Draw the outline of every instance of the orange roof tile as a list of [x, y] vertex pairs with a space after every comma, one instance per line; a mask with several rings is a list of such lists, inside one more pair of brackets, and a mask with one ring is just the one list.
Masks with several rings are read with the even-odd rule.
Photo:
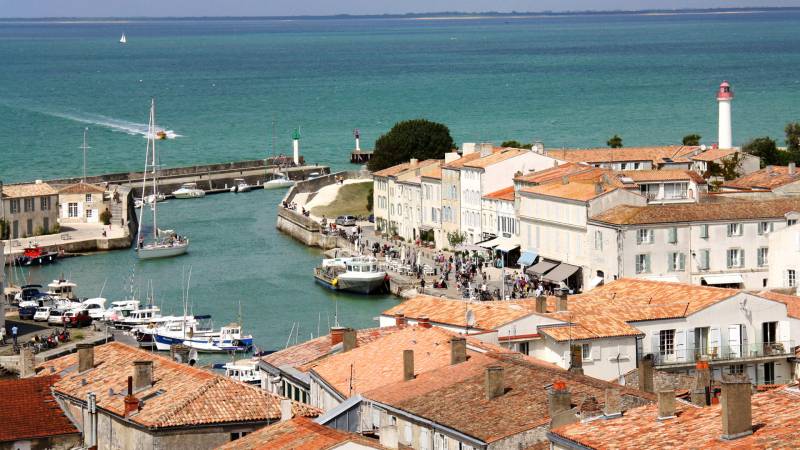
[[725, 187], [740, 189], [752, 189], [771, 190], [800, 180], [800, 171], [796, 170], [794, 174], [789, 174], [788, 166], [768, 166], [765, 168], [742, 176], [738, 178], [724, 183]]
[[793, 295], [769, 291], [762, 291], [757, 294], [760, 297], [783, 303], [787, 306], [787, 315], [800, 320], [800, 297]]
[[615, 190], [619, 188], [616, 186], [610, 186], [607, 184], [602, 184], [603, 190], [599, 193], [595, 182], [589, 182], [571, 181], [567, 184], [557, 183], [552, 183], [536, 186], [521, 188], [521, 192], [578, 201], [588, 201]]
[[2, 185], [2, 197], [9, 198], [17, 198], [51, 195], [57, 195], [59, 192], [47, 183], [30, 183], [28, 184]]
[[454, 169], [459, 169], [468, 163], [481, 157], [481, 153], [478, 151], [471, 153], [460, 158], [443, 165], [443, 168]]
[[566, 161], [576, 162], [597, 163], [647, 161], [651, 161], [655, 164], [660, 164], [665, 162], [669, 159], [674, 160], [685, 157], [700, 148], [692, 146], [658, 146], [654, 147], [627, 147], [614, 149], [610, 148], [578, 149], [554, 149], [546, 150], [546, 154], [551, 157]]
[[[83, 400], [90, 391], [95, 393], [98, 407], [118, 416], [124, 415], [123, 399], [127, 388], [127, 377], [133, 374], [133, 361], [153, 361], [154, 385], [135, 394], [138, 399], [147, 398], [138, 412], [131, 415], [127, 418], [141, 426], [152, 429], [201, 425], [219, 423], [264, 422], [280, 418], [280, 397], [249, 385], [197, 368], [175, 362], [165, 357], [119, 343], [113, 342], [93, 348], [95, 367], [83, 373], [77, 373], [78, 354], [67, 355], [47, 362], [41, 365], [44, 374], [60, 374], [62, 378], [53, 384], [53, 394]], [[318, 409], [293, 401], [293, 412], [297, 415], [314, 417], [321, 413]]]
[[528, 150], [524, 150], [511, 148], [495, 148], [492, 154], [477, 159], [464, 164], [465, 167], [476, 168], [485, 168], [497, 163], [504, 161], [529, 152]]
[[383, 177], [387, 177], [394, 176], [406, 170], [410, 167], [410, 162], [405, 162], [397, 165], [393, 166], [374, 172], [373, 176]]
[[566, 162], [566, 163], [550, 168], [526, 174], [521, 176], [515, 177], [515, 181], [519, 181], [530, 184], [543, 184], [552, 181], [560, 181], [563, 176], [570, 176], [575, 174], [594, 171], [595, 167], [582, 163]]
[[718, 404], [702, 408], [680, 401], [676, 402], [676, 419], [657, 420], [658, 408], [654, 404], [628, 410], [621, 418], [592, 421], [568, 425], [552, 430], [551, 433], [586, 448], [597, 449], [628, 449], [659, 448], [682, 449], [771, 449], [800, 447], [800, 436], [796, 431], [796, 425], [800, 420], [800, 394], [796, 388], [785, 388], [752, 395], [752, 422], [754, 426], [753, 434], [733, 440], [721, 440], [722, 430], [721, 406]]
[[692, 160], [703, 161], [715, 161], [726, 157], [739, 152], [735, 149], [729, 149], [711, 148], [696, 155], [691, 157]]
[[80, 433], [59, 406], [51, 391], [51, 386], [60, 379], [58, 375], [45, 376], [22, 379], [10, 379], [0, 380], [0, 419], [3, 423], [0, 427], [0, 442], [20, 441]]
[[[434, 422], [489, 443], [547, 424], [549, 420], [546, 388], [558, 380], [565, 380], [572, 397], [573, 403], [581, 404], [591, 396], [602, 406], [605, 398], [605, 390], [611, 388], [622, 391], [624, 409], [645, 404], [653, 401], [653, 395], [589, 377], [571, 373], [553, 365], [520, 355], [497, 355], [489, 353], [473, 356], [465, 362], [454, 365], [447, 365], [432, 371], [418, 374], [413, 380], [397, 382], [362, 394], [366, 399], [391, 406], [411, 414]], [[485, 369], [489, 366], [499, 366], [503, 368], [502, 376], [505, 387], [505, 394], [488, 401], [485, 392]]]
[[509, 187], [499, 190], [483, 196], [483, 198], [500, 200], [511, 201], [515, 201], [515, 191], [514, 186], [509, 186]]
[[747, 200], [717, 203], [689, 203], [661, 205], [636, 206], [620, 205], [590, 218], [594, 221], [618, 225], [638, 225], [683, 222], [732, 221], [743, 220], [776, 219], [782, 218], [787, 213], [800, 211], [800, 199], [792, 198], [753, 201]]
[[326, 427], [306, 418], [298, 417], [291, 420], [264, 427], [244, 437], [228, 443], [218, 448], [218, 450], [324, 450], [336, 448], [348, 443], [356, 443], [361, 445], [378, 449], [385, 448], [374, 441], [355, 433], [349, 433]]
[[384, 316], [393, 316], [398, 313], [402, 313], [408, 318], [417, 319], [421, 317], [428, 317], [431, 323], [451, 325], [461, 327], [466, 327], [466, 311], [472, 311], [476, 320], [471, 328], [486, 330], [494, 330], [503, 325], [534, 313], [535, 309], [535, 300], [471, 302], [421, 295], [405, 301], [383, 312]]
[[440, 164], [439, 166], [429, 172], [422, 175], [422, 178], [441, 179], [442, 177], [442, 169]]
[[91, 184], [81, 182], [66, 186], [62, 188], [57, 192], [60, 194], [73, 194], [96, 193], [103, 193], [106, 191], [103, 187]]

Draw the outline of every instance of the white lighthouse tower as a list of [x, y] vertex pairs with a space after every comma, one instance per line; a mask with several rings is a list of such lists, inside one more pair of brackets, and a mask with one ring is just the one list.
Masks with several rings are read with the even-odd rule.
[[300, 143], [300, 135], [299, 128], [296, 128], [293, 133], [292, 137], [293, 141], [293, 160], [295, 165], [299, 165], [300, 163], [299, 149]]
[[718, 141], [719, 148], [725, 149], [732, 148], [732, 132], [731, 111], [732, 101], [734, 97], [730, 84], [726, 81], [723, 81], [718, 89], [717, 99], [719, 106], [719, 118]]

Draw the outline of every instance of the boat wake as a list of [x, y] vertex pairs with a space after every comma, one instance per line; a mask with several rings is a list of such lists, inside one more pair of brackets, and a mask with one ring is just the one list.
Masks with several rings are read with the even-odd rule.
[[[114, 118], [98, 114], [84, 113], [71, 113], [32, 108], [31, 110], [42, 114], [82, 123], [94, 125], [131, 135], [140, 135], [146, 138], [148, 137], [148, 125]], [[159, 127], [156, 130], [158, 134], [163, 132], [166, 139], [173, 139], [183, 136], [172, 131]]]

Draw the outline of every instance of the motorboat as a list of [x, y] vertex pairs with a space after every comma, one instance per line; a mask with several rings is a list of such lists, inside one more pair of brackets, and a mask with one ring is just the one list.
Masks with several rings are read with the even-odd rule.
[[21, 286], [20, 290], [14, 295], [14, 301], [18, 306], [21, 302], [34, 300], [47, 295], [43, 291], [41, 293], [42, 285], [34, 284], [30, 284]]
[[57, 252], [43, 250], [37, 243], [31, 242], [28, 247], [23, 248], [23, 254], [19, 256], [15, 259], [15, 263], [19, 266], [35, 266], [51, 264], [57, 261], [58, 256]]
[[131, 312], [139, 309], [140, 300], [128, 299], [126, 300], [120, 300], [112, 302], [109, 308], [104, 311], [102, 319], [107, 322], [117, 322], [128, 316]]
[[130, 330], [135, 337], [140, 346], [152, 347], [155, 346], [155, 336], [160, 333], [166, 336], [182, 338], [186, 336], [190, 337], [201, 336], [205, 337], [214, 334], [210, 320], [212, 316], [208, 315], [189, 316], [165, 316], [146, 324], [134, 327]]
[[236, 193], [241, 193], [248, 192], [252, 190], [253, 186], [249, 185], [243, 178], [235, 178], [234, 181], [234, 186], [230, 188], [230, 191]]
[[87, 310], [90, 316], [94, 320], [103, 320], [106, 309], [105, 308], [106, 299], [101, 297], [87, 299], [81, 302], [80, 307]]
[[166, 198], [165, 194], [159, 193], [155, 195], [148, 195], [142, 199], [135, 199], [134, 204], [136, 208], [140, 208], [143, 204], [151, 205], [155, 202], [163, 202]]
[[205, 196], [205, 191], [197, 187], [197, 183], [192, 182], [190, 183], [183, 183], [180, 188], [171, 193], [177, 199], [183, 199], [200, 198]]
[[199, 352], [210, 353], [222, 353], [235, 351], [242, 352], [246, 352], [251, 350], [253, 345], [253, 340], [251, 335], [242, 335], [241, 326], [234, 323], [227, 326], [221, 327], [219, 332], [210, 334], [206, 336], [194, 336], [190, 337], [176, 336], [172, 337], [168, 334], [164, 333], [156, 333], [156, 346], [158, 350], [165, 351], [175, 344], [182, 344]]
[[295, 181], [291, 180], [283, 173], [278, 173], [275, 177], [268, 181], [264, 182], [264, 189], [279, 189], [291, 187], [295, 185]]
[[78, 299], [76, 293], [77, 284], [66, 279], [62, 278], [55, 280], [48, 284], [48, 289], [45, 294], [57, 300], [77, 301]]
[[229, 362], [222, 365], [222, 368], [225, 372], [225, 376], [244, 383], [256, 385], [260, 385], [261, 379], [257, 369], [257, 360], [238, 360], [240, 361]]
[[314, 276], [316, 281], [329, 289], [364, 294], [369, 294], [384, 291], [388, 280], [388, 274], [379, 268], [377, 259], [370, 256], [358, 256], [349, 258], [342, 258], [324, 259], [321, 265], [314, 269]]
[[158, 320], [161, 316], [159, 307], [151, 305], [147, 307], [131, 311], [128, 315], [113, 322], [115, 328], [122, 329], [130, 329], [136, 326], [147, 324], [155, 320]]

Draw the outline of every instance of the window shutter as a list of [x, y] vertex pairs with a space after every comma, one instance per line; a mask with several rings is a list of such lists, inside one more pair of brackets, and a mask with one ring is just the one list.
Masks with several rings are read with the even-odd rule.
[[716, 327], [710, 327], [709, 334], [709, 350], [713, 353], [715, 350], [717, 353], [717, 355], [720, 355], [721, 331], [718, 326]]
[[745, 265], [745, 253], [744, 249], [740, 249], [739, 252], [739, 263], [738, 267], [744, 267]]
[[729, 348], [727, 353], [734, 357], [741, 357], [741, 342], [740, 338], [741, 334], [741, 329], [740, 325], [736, 324], [737, 325], [729, 325], [728, 328], [729, 329], [728, 336], [729, 334], [728, 344]]
[[686, 330], [686, 348], [687, 356], [686, 354], [687, 361], [691, 362], [695, 360], [695, 354], [699, 353], [696, 348], [695, 341], [695, 330], [692, 328]]
[[650, 255], [648, 254], [646, 255], [645, 256], [645, 261], [644, 272], [650, 272]]
[[784, 344], [784, 346], [788, 351], [790, 336], [790, 323], [787, 321], [780, 321], [778, 324], [778, 341]]
[[756, 382], [753, 384], [764, 384], [765, 378], [765, 373], [764, 364], [757, 364], [756, 377]]
[[732, 267], [732, 252], [733, 251], [729, 250], [727, 252], [727, 267], [730, 268]]
[[642, 244], [642, 230], [637, 230], [637, 244]]
[[680, 361], [684, 361], [686, 358], [686, 330], [675, 330], [675, 340], [676, 358]]
[[660, 351], [661, 342], [660, 341], [660, 335], [659, 331], [653, 331], [651, 335], [651, 352], [657, 355]]
[[679, 267], [680, 271], [685, 271], [685, 265], [686, 261], [685, 260], [686, 256], [684, 253], [680, 253], [679, 256]]

